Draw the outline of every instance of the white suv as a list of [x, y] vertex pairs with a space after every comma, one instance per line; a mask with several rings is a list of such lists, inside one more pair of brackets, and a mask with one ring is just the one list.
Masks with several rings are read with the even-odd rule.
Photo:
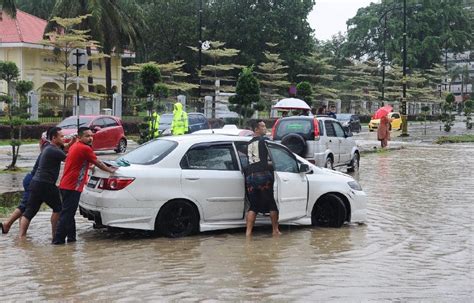
[[339, 166], [347, 166], [347, 172], [355, 171], [359, 169], [360, 153], [350, 131], [346, 129], [335, 119], [324, 116], [293, 116], [278, 119], [272, 129], [273, 140], [278, 142], [286, 146], [293, 152], [303, 157], [312, 163], [318, 166], [332, 169]]

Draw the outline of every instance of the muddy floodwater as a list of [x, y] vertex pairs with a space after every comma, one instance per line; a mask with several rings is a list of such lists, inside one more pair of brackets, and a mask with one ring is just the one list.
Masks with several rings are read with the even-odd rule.
[[18, 225], [14, 226], [8, 236], [0, 236], [0, 302], [33, 300], [76, 301], [134, 301], [138, 300], [155, 301], [311, 301], [315, 302], [338, 301], [381, 301], [474, 302], [473, 234], [474, 216], [474, 145], [453, 145], [439, 146], [427, 145], [411, 147], [397, 151], [364, 155], [361, 160], [361, 171], [357, 177], [368, 196], [368, 221], [366, 225], [350, 225], [337, 229], [283, 227], [280, 238], [273, 238], [268, 228], [258, 229], [252, 239], [246, 239], [243, 230], [206, 233], [182, 239], [169, 239], [138, 232], [94, 230], [91, 223], [78, 217], [78, 243], [58, 247], [50, 245], [50, 232], [49, 213], [42, 212], [32, 221], [27, 242], [17, 241]]

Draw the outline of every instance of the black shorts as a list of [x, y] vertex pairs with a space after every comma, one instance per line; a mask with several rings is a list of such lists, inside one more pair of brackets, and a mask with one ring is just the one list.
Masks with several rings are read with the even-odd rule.
[[269, 171], [265, 171], [263, 172], [255, 172], [251, 173], [246, 176], [246, 192], [250, 205], [249, 211], [252, 211], [256, 213], [267, 213], [271, 211], [278, 211], [274, 195], [273, 187], [274, 181], [273, 173]]
[[30, 196], [27, 203], [25, 212], [23, 214], [26, 218], [30, 220], [36, 215], [40, 208], [42, 203], [44, 202], [56, 213], [60, 212], [62, 208], [61, 203], [61, 198], [59, 190], [56, 185], [44, 182], [33, 181], [32, 180], [30, 184]]

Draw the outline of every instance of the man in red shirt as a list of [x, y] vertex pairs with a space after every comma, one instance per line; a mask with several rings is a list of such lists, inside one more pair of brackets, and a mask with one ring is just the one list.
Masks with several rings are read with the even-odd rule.
[[64, 171], [59, 186], [62, 198], [62, 208], [56, 232], [53, 240], [53, 244], [64, 244], [67, 236], [68, 242], [76, 242], [76, 229], [74, 217], [78, 207], [80, 196], [87, 181], [88, 171], [91, 164], [93, 164], [105, 171], [111, 173], [115, 172], [117, 168], [107, 166], [101, 161], [97, 157], [93, 151], [91, 146], [93, 141], [92, 132], [88, 127], [80, 127], [78, 131], [78, 140], [69, 150], [65, 163]]

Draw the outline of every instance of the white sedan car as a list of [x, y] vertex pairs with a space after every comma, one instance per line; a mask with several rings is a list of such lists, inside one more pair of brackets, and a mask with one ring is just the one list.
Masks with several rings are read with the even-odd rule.
[[[141, 146], [116, 160], [120, 167], [113, 175], [95, 168], [81, 197], [80, 212], [83, 216], [95, 222], [96, 226], [104, 226], [144, 230], [155, 230], [168, 237], [178, 237], [185, 236], [198, 232], [231, 228], [245, 227], [245, 216], [247, 205], [245, 198], [243, 168], [247, 165], [246, 146], [250, 137], [215, 135], [187, 135], [157, 139]], [[275, 171], [275, 197], [278, 205], [281, 224], [326, 226], [331, 227], [340, 227], [346, 222], [363, 223], [366, 219], [366, 196], [357, 182], [351, 177], [342, 173], [316, 167], [302, 158], [297, 156], [280, 144], [268, 142]], [[271, 225], [269, 214], [258, 214], [256, 225]]]

